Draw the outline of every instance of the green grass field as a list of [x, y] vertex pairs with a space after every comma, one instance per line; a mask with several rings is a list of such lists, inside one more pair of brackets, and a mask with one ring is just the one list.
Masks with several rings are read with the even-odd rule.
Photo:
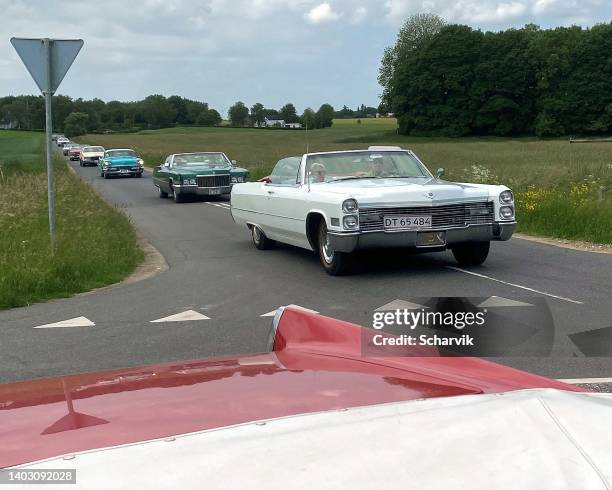
[[520, 231], [532, 234], [612, 244], [612, 143], [571, 144], [566, 140], [539, 140], [535, 138], [424, 138], [403, 136], [396, 133], [396, 120], [390, 119], [335, 120], [332, 128], [319, 130], [270, 130], [247, 128], [205, 128], [183, 127], [121, 135], [88, 135], [79, 139], [83, 142], [100, 144], [106, 147], [131, 147], [140, 152], [148, 166], [159, 165], [169, 153], [195, 151], [223, 151], [251, 171], [251, 180], [268, 174], [278, 159], [310, 151], [365, 148], [372, 144], [397, 145], [414, 150], [432, 171], [444, 166], [447, 179], [463, 182], [502, 183], [512, 188], [517, 196], [517, 211]]
[[125, 215], [107, 205], [80, 179], [69, 171], [63, 161], [58, 158], [55, 163], [56, 186], [57, 238], [56, 253], [52, 254], [48, 233], [46, 171], [43, 149], [43, 134], [0, 130], [0, 230], [0, 309], [21, 306], [53, 298], [64, 297], [117, 282], [133, 271], [142, 258], [133, 229]]

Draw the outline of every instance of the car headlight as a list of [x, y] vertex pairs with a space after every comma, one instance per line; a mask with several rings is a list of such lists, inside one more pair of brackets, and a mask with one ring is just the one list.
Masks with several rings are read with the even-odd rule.
[[343, 221], [343, 227], [346, 229], [354, 229], [358, 228], [359, 224], [357, 216], [351, 215], [347, 215], [349, 216], [344, 216]]
[[144, 165], [144, 161], [142, 159], [138, 159], [138, 165], [141, 167], [145, 166]]
[[514, 215], [514, 210], [513, 206], [502, 206], [499, 211], [500, 213], [500, 217], [505, 220], [513, 219]]
[[104, 168], [108, 168], [109, 166], [109, 162], [103, 162], [103, 166]]
[[513, 194], [510, 190], [505, 190], [500, 193], [499, 197], [500, 203], [504, 204], [508, 204], [512, 203], [514, 199]]
[[358, 209], [358, 204], [356, 200], [354, 199], [348, 199], [343, 202], [342, 207], [343, 212], [348, 213], [353, 213], [357, 211]]

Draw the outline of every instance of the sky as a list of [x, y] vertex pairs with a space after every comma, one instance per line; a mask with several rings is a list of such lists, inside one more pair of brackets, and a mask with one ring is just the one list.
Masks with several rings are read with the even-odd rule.
[[138, 100], [152, 94], [177, 95], [207, 102], [225, 115], [230, 105], [239, 99], [249, 106], [257, 102], [276, 109], [288, 102], [294, 103], [300, 113], [308, 105], [316, 110], [322, 103], [330, 103], [338, 109], [345, 105], [354, 108], [361, 104], [377, 106], [381, 89], [376, 80], [383, 48], [394, 43], [398, 30], [408, 16], [417, 13], [436, 13], [449, 22], [465, 24], [484, 30], [500, 30], [535, 22], [542, 27], [577, 25], [587, 26], [612, 20], [612, 0], [215, 0], [0, 0], [0, 95], [37, 94], [38, 90], [10, 44], [10, 37], [51, 37], [61, 39], [83, 38], [85, 45], [57, 92], [75, 98], [113, 100]]

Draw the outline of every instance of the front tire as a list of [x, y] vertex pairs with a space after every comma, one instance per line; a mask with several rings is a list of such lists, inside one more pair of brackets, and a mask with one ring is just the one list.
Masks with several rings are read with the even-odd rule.
[[160, 198], [166, 198], [168, 197], [168, 193], [163, 191], [161, 187], [162, 186], [158, 187], [158, 194]]
[[183, 202], [183, 196], [175, 191], [171, 183], [170, 188], [170, 190], [175, 203], [179, 203]]
[[257, 249], [262, 250], [268, 250], [274, 248], [277, 242], [266, 237], [265, 233], [258, 227], [252, 224], [251, 229], [252, 239], [254, 244]]
[[469, 266], [474, 266], [481, 265], [487, 259], [490, 247], [490, 242], [486, 241], [487, 242], [471, 242], [455, 245], [452, 249], [453, 256], [460, 265]]
[[330, 275], [337, 276], [346, 274], [351, 270], [350, 261], [350, 254], [334, 251], [330, 243], [329, 236], [326, 224], [323, 219], [319, 227], [318, 240], [318, 250], [320, 261], [325, 271]]

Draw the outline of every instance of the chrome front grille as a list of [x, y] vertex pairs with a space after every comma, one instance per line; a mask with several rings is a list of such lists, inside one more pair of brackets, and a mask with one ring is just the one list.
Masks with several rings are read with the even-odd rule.
[[198, 176], [197, 179], [197, 183], [198, 187], [226, 187], [230, 185], [230, 174], [226, 174], [222, 175]]
[[413, 216], [432, 216], [432, 229], [442, 229], [460, 227], [464, 227], [468, 225], [491, 224], [494, 220], [494, 212], [493, 203], [484, 201], [447, 205], [411, 207], [377, 208], [365, 208], [359, 209], [360, 227], [361, 231], [384, 231], [383, 218], [385, 216], [408, 215]]

